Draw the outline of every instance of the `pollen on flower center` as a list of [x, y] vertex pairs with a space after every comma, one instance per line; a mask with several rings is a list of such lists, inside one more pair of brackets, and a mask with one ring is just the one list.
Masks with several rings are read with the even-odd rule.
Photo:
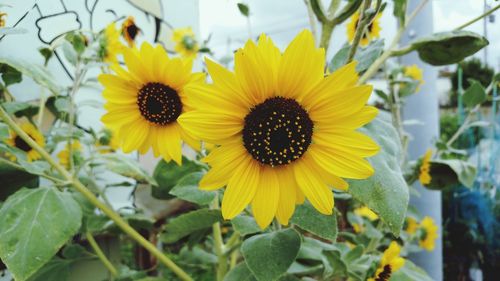
[[14, 140], [15, 146], [16, 147], [26, 152], [30, 151], [32, 147], [21, 138], [22, 137], [16, 136]]
[[159, 125], [166, 125], [176, 120], [182, 111], [182, 104], [179, 96], [176, 90], [173, 89], [166, 85], [155, 82], [153, 83], [148, 83], [139, 90], [137, 98], [137, 102], [141, 114], [146, 120]]
[[311, 142], [313, 130], [313, 123], [305, 109], [295, 100], [278, 96], [278, 97], [269, 98], [252, 108], [245, 118], [243, 133], [243, 142], [245, 147], [252, 157], [261, 163], [273, 166], [288, 164], [298, 159], [305, 153]]
[[382, 272], [380, 272], [375, 280], [376, 281], [388, 281], [390, 278], [392, 273], [392, 269], [390, 265], [385, 265]]

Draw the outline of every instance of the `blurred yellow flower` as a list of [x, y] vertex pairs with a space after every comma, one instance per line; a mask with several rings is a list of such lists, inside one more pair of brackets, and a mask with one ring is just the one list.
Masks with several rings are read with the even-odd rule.
[[399, 270], [405, 263], [405, 259], [399, 256], [401, 248], [395, 241], [392, 241], [389, 246], [384, 252], [381, 259], [378, 267], [375, 274], [374, 278], [369, 278], [368, 281], [385, 281], [390, 280], [391, 275], [395, 272]]
[[420, 181], [422, 185], [426, 185], [430, 183], [432, 179], [430, 173], [430, 169], [431, 163], [430, 165], [430, 160], [432, 156], [432, 150], [428, 149], [422, 159], [422, 162], [420, 168], [419, 181]]
[[[40, 159], [41, 155], [13, 131], [10, 131], [10, 137], [4, 141], [9, 145], [17, 148], [27, 153], [27, 161], [29, 162]], [[21, 129], [32, 139], [39, 145], [44, 148], [45, 143], [45, 139], [41, 132], [37, 130], [35, 126], [28, 122], [26, 122], [21, 124]], [[16, 156], [12, 155], [13, 154], [8, 154], [8, 156], [12, 161], [16, 161]]]
[[116, 27], [114, 22], [111, 22], [106, 28], [104, 32], [104, 41], [103, 52], [102, 56], [104, 61], [108, 63], [118, 63], [118, 59], [117, 56], [122, 53], [125, 47], [120, 41], [120, 33]]
[[423, 84], [423, 70], [420, 68], [415, 64], [412, 64], [414, 65], [404, 67], [404, 75], [410, 78], [419, 82], [419, 86], [417, 87], [416, 92], [418, 92], [421, 84]]
[[172, 39], [176, 43], [175, 47], [175, 51], [182, 56], [189, 58], [194, 58], [199, 50], [199, 46], [194, 33], [190, 26], [185, 28], [179, 28], [174, 30]]
[[99, 153], [103, 154], [113, 152], [119, 149], [120, 146], [120, 142], [115, 131], [108, 128], [105, 128], [103, 132], [103, 136], [97, 139], [96, 147], [99, 148]]
[[352, 226], [355, 233], [360, 233], [364, 231], [364, 228], [362, 224], [354, 223], [353, 222]]
[[6, 24], [6, 19], [5, 19], [7, 15], [7, 13], [1, 12], [0, 13], [0, 27], [4, 27]]
[[405, 229], [407, 233], [412, 234], [416, 233], [416, 232], [418, 229], [419, 225], [417, 221], [413, 218], [412, 217], [408, 217], [406, 220], [406, 229]]
[[[366, 28], [361, 38], [360, 43], [361, 46], [366, 46], [374, 39], [379, 37], [381, 29], [380, 20], [382, 13], [378, 13], [375, 17], [365, 28]], [[351, 19], [347, 26], [347, 34], [348, 40], [351, 44], [353, 42], [359, 22], [360, 15], [359, 11], [352, 15]]]
[[133, 16], [129, 16], [123, 23], [121, 29], [121, 33], [125, 40], [127, 42], [129, 47], [133, 47], [135, 44], [135, 39], [141, 30], [140, 29], [135, 23]]
[[359, 216], [367, 218], [372, 221], [378, 219], [378, 215], [366, 206], [362, 206], [364, 207], [356, 208], [354, 211], [355, 214]]
[[[64, 149], [60, 151], [57, 155], [59, 159], [59, 163], [65, 167], [67, 170], [70, 166], [70, 158], [69, 143], [67, 143]], [[71, 143], [71, 148], [73, 155], [77, 152], [81, 152], [81, 145], [79, 141], [74, 139]]]
[[420, 225], [420, 230], [424, 231], [423, 232], [419, 242], [420, 247], [428, 251], [432, 251], [434, 249], [435, 245], [435, 240], [437, 239], [438, 235], [438, 226], [436, 225], [431, 217], [425, 216]]

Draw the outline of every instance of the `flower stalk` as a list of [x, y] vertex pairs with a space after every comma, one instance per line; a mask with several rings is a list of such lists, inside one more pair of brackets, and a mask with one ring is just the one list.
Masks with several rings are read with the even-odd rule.
[[353, 42], [349, 51], [349, 52], [346, 64], [351, 62], [353, 59], [355, 55], [362, 37], [365, 29], [371, 18], [367, 16], [366, 11], [370, 6], [371, 4], [371, 0], [365, 0], [363, 3], [360, 13], [360, 18], [359, 16], [358, 24]]
[[[218, 262], [216, 274], [217, 281], [222, 281], [224, 278], [228, 270], [227, 257], [225, 254], [225, 250], [226, 246], [224, 244], [221, 231], [220, 223], [218, 222], [212, 225], [213, 236], [214, 242], [214, 251], [218, 258]], [[212, 204], [212, 209], [219, 209], [219, 199], [216, 195]]]
[[40, 146], [23, 131], [19, 125], [14, 122], [14, 121], [0, 105], [0, 118], [20, 137], [31, 147], [39, 153], [54, 169], [60, 173], [62, 177], [66, 180], [93, 205], [98, 208], [116, 224], [121, 229], [134, 240], [146, 249], [182, 280], [187, 281], [192, 281], [193, 279], [183, 270], [168, 257], [162, 253], [159, 249], [130, 226], [122, 217], [101, 201], [76, 178], [57, 162], [45, 149]]
[[106, 256], [103, 252], [98, 244], [90, 232], [86, 232], [85, 234], [86, 238], [91, 246], [95, 253], [103, 264], [106, 267], [113, 277], [118, 277], [118, 271]]

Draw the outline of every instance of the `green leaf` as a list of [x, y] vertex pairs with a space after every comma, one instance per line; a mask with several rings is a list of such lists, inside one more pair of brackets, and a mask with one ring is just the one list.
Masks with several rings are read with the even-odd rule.
[[49, 61], [52, 57], [54, 53], [52, 49], [50, 48], [40, 48], [38, 49], [40, 53], [44, 58], [45, 60], [44, 64], [46, 67]]
[[437, 33], [430, 36], [419, 39], [415, 41], [411, 44], [411, 48], [417, 51], [422, 60], [432, 65], [445, 65], [457, 63], [474, 54], [489, 44], [488, 40], [484, 37], [476, 33], [462, 30], [457, 30], [453, 31]]
[[380, 152], [376, 155], [368, 159], [375, 170], [375, 174], [366, 180], [349, 180], [349, 191], [355, 199], [359, 200], [379, 215], [382, 220], [386, 223], [393, 234], [398, 236], [403, 225], [409, 198], [408, 188], [403, 176], [399, 163], [402, 151], [401, 144], [397, 133], [392, 124], [390, 114], [381, 110], [378, 116], [369, 124], [359, 130], [366, 134], [376, 141], [380, 146]]
[[42, 187], [35, 189], [23, 189], [17, 192], [8, 199], [0, 210], [0, 257], [16, 280], [25, 281], [50, 260], [67, 241], [78, 232], [81, 224], [82, 213], [78, 204], [69, 193], [61, 192], [52, 187]]
[[55, 257], [47, 263], [28, 279], [28, 281], [43, 281], [52, 280], [65, 281], [69, 279], [72, 262], [71, 260], [66, 260], [56, 257]]
[[126, 177], [132, 178], [140, 182], [147, 183], [154, 185], [156, 184], [155, 179], [148, 174], [139, 164], [138, 162], [130, 158], [123, 155], [117, 154], [106, 154], [100, 155], [98, 159], [103, 160], [107, 168], [111, 171]]
[[243, 3], [237, 3], [238, 8], [241, 14], [245, 16], [246, 17], [250, 16], [249, 15], [249, 9], [248, 5], [247, 5]]
[[199, 189], [198, 184], [204, 174], [203, 172], [193, 172], [195, 173], [188, 174], [181, 178], [175, 186], [171, 189], [169, 193], [181, 199], [200, 205], [207, 205], [214, 200], [215, 196], [217, 195], [217, 191], [204, 191]]
[[301, 228], [310, 232], [322, 238], [332, 241], [336, 240], [338, 230], [337, 225], [336, 214], [328, 215], [324, 215], [320, 213], [308, 202], [307, 202], [297, 207], [291, 219], [291, 222], [297, 225]]
[[230, 271], [228, 273], [225, 277], [223, 281], [257, 281], [257, 280], [252, 274], [252, 273], [244, 261], [235, 267]]
[[425, 186], [431, 189], [435, 189], [439, 190], [447, 187], [454, 186], [459, 183], [459, 182], [465, 186], [470, 188], [473, 186], [476, 175], [476, 170], [475, 166], [468, 162], [457, 159], [437, 159], [429, 161], [431, 162], [430, 170], [431, 182]]
[[342, 257], [342, 253], [338, 250], [334, 250], [330, 251], [324, 251], [324, 255], [325, 255], [330, 267], [332, 271], [331, 275], [339, 277], [343, 277], [347, 276], [347, 266], [345, 262], [343, 261]]
[[0, 141], [4, 140], [10, 137], [10, 133], [9, 126], [7, 124], [1, 123], [0, 124]]
[[231, 220], [234, 229], [244, 236], [245, 235], [251, 234], [258, 233], [262, 231], [258, 225], [257, 224], [254, 218], [249, 216], [243, 215], [238, 215], [238, 216]]
[[407, 0], [393, 0], [394, 4], [393, 15], [401, 22], [399, 23], [404, 23], [405, 21], [406, 12], [407, 6]]
[[190, 234], [196, 231], [204, 229], [211, 227], [214, 223], [222, 221], [222, 216], [220, 210], [199, 209], [179, 216], [171, 220], [165, 227], [165, 229], [161, 236], [161, 240], [166, 243], [173, 243]]
[[189, 159], [183, 156], [181, 166], [177, 165], [174, 161], [166, 162], [164, 160], [160, 160], [154, 170], [153, 176], [157, 183], [157, 185], [153, 187], [152, 192], [152, 196], [161, 199], [169, 199], [173, 197], [169, 192], [178, 183], [180, 179], [189, 174], [200, 171], [202, 170], [203, 166], [197, 162]]
[[78, 55], [76, 51], [70, 43], [66, 41], [64, 41], [61, 46], [63, 54], [67, 61], [71, 63], [74, 67], [77, 63], [78, 59]]
[[241, 247], [241, 251], [245, 259], [246, 264], [258, 281], [271, 281], [276, 280], [286, 272], [297, 256], [301, 245], [301, 236], [294, 230], [290, 228], [283, 230], [253, 236], [243, 242]]
[[16, 69], [26, 76], [32, 78], [36, 83], [45, 87], [49, 89], [52, 93], [57, 95], [61, 89], [56, 82], [49, 72], [47, 68], [37, 65], [9, 56], [5, 56], [1, 55], [0, 58], [0, 63], [7, 64]]
[[473, 81], [469, 88], [467, 88], [463, 95], [463, 101], [465, 105], [472, 108], [473, 107], [486, 101], [487, 97], [486, 92], [482, 85], [477, 81]]
[[5, 85], [6, 86], [8, 86], [12, 84], [19, 83], [22, 81], [22, 73], [13, 67], [9, 65], [4, 63], [0, 63], [0, 72]]
[[26, 172], [25, 171], [14, 166], [8, 162], [4, 160], [0, 159], [0, 176], [2, 183], [0, 189], [0, 202], [4, 201], [11, 195], [23, 187], [33, 188], [38, 186], [39, 182], [39, 177]]
[[433, 279], [422, 269], [409, 260], [406, 259], [403, 267], [397, 271], [393, 273], [390, 280], [393, 281], [412, 281], [416, 280], [421, 281], [432, 281]]
[[14, 102], [5, 102], [2, 104], [5, 110], [10, 114], [14, 114], [15, 116], [19, 118], [24, 116], [30, 118], [37, 114], [39, 107], [26, 102], [18, 102], [12, 101]]
[[[355, 55], [353, 60], [357, 61], [356, 71], [361, 72], [369, 68], [372, 63], [382, 54], [384, 47], [384, 40], [375, 40], [366, 47], [359, 47]], [[345, 44], [334, 56], [330, 62], [328, 67], [331, 72], [335, 71], [346, 64], [349, 52], [351, 45]]]

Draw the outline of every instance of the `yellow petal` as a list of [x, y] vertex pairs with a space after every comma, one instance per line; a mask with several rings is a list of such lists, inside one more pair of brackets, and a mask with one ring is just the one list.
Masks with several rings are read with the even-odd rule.
[[145, 121], [139, 119], [126, 126], [122, 126], [119, 130], [119, 136], [123, 139], [123, 143], [122, 150], [126, 153], [133, 152], [131, 151], [138, 149], [142, 145], [146, 138], [149, 132], [149, 127]]
[[313, 136], [314, 142], [321, 146], [329, 148], [333, 150], [338, 150], [355, 155], [361, 157], [367, 157], [375, 155], [380, 149], [377, 143], [367, 136], [361, 133], [354, 131], [348, 131], [340, 133], [335, 133], [323, 132], [320, 130], [315, 131]]
[[370, 106], [364, 106], [361, 110], [348, 116], [336, 119], [335, 122], [322, 122], [314, 124], [319, 127], [317, 128], [321, 130], [332, 131], [339, 131], [343, 132], [346, 130], [353, 130], [361, 127], [368, 123], [376, 117], [378, 113], [378, 109], [374, 107]]
[[214, 149], [207, 158], [212, 161], [207, 162], [210, 164], [213, 163], [211, 169], [204, 175], [199, 184], [200, 189], [207, 190], [214, 190], [222, 187], [226, 185], [231, 177], [233, 176], [234, 172], [240, 164], [240, 160], [244, 158], [250, 158], [242, 145], [238, 143], [239, 144], [233, 144], [223, 145]]
[[306, 153], [296, 164], [293, 164], [294, 170], [295, 178], [300, 188], [307, 198], [311, 203], [320, 213], [328, 215], [332, 214], [332, 210], [334, 205], [333, 196], [331, 191], [322, 180], [320, 176], [311, 167], [310, 161]]
[[276, 217], [282, 225], [288, 225], [290, 219], [293, 214], [295, 209], [296, 200], [296, 191], [298, 187], [295, 181], [293, 171], [288, 168], [278, 168], [277, 173], [279, 181], [280, 188], [279, 195], [279, 200], [278, 207], [276, 211]]
[[276, 213], [277, 208], [280, 197], [280, 189], [277, 175], [273, 170], [273, 168], [267, 167], [261, 169], [262, 173], [261, 172], [260, 182], [258, 186], [254, 197], [252, 201], [252, 211], [254, 216], [257, 223], [261, 229], [265, 229], [272, 221]]
[[233, 175], [230, 179], [225, 190], [221, 208], [222, 214], [225, 219], [232, 219], [244, 210], [246, 206], [250, 203], [254, 196], [260, 180], [260, 167], [257, 162], [250, 158], [244, 158], [235, 170]]
[[158, 139], [158, 146], [160, 150], [161, 155], [163, 156], [165, 155], [175, 161], [178, 165], [182, 165], [182, 145], [180, 135], [180, 128], [175, 122], [167, 126], [163, 126], [160, 130], [160, 136]]
[[193, 111], [181, 114], [177, 120], [186, 131], [194, 136], [211, 143], [218, 144], [222, 144], [230, 138], [240, 133], [243, 128], [243, 119], [232, 116], [225, 115], [223, 111], [216, 112], [216, 111], [209, 112], [199, 110], [201, 111]]

